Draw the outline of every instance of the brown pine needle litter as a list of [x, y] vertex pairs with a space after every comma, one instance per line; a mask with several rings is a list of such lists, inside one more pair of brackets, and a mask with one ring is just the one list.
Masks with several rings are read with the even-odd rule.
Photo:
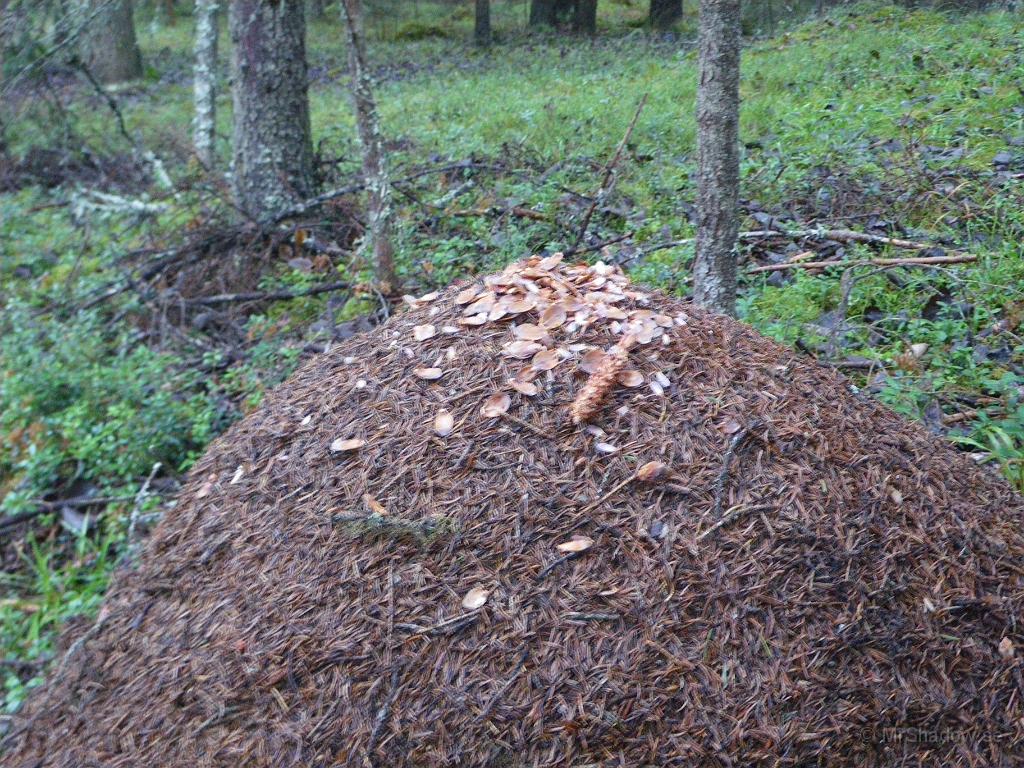
[[[564, 266], [555, 258], [523, 261], [494, 276], [411, 302], [410, 310], [310, 361], [258, 409], [212, 444], [136, 564], [118, 575], [96, 628], [64, 639], [71, 652], [8, 727], [3, 766], [832, 766], [1012, 766], [1024, 764], [1024, 542], [1021, 499], [1003, 480], [948, 444], [857, 393], [838, 373], [797, 357], [739, 323], [633, 287], [613, 267]], [[570, 409], [608, 349], [633, 336], [628, 375], [614, 377], [585, 426], [574, 425]]]

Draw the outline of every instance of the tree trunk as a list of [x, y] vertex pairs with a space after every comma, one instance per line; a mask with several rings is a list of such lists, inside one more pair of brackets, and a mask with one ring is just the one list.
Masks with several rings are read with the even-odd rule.
[[143, 75], [142, 62], [135, 34], [132, 5], [130, 0], [85, 0], [76, 7], [88, 21], [80, 36], [80, 53], [83, 64], [99, 82], [107, 84], [119, 83], [136, 79]]
[[556, 26], [558, 22], [569, 18], [575, 10], [577, 0], [531, 0], [529, 26]]
[[724, 314], [735, 314], [736, 278], [736, 260], [735, 249], [738, 225], [739, 147], [738, 142], [740, 51], [740, 0], [701, 0], [699, 26], [699, 81], [697, 97], [698, 153], [698, 222], [694, 271], [694, 299], [700, 305]]
[[478, 46], [486, 47], [490, 45], [492, 37], [490, 11], [490, 0], [476, 0], [475, 5], [475, 41]]
[[309, 13], [311, 19], [321, 20], [325, 14], [325, 0], [309, 0]]
[[651, 26], [657, 29], [667, 29], [682, 19], [683, 15], [683, 4], [682, 0], [651, 0], [650, 4], [649, 19]]
[[313, 185], [313, 155], [310, 124], [305, 49], [304, 0], [231, 0], [228, 26], [233, 44], [232, 75], [234, 168], [233, 177], [237, 204], [251, 216], [263, 219], [311, 196]]
[[597, 10], [598, 0], [576, 0], [576, 4], [574, 18], [574, 29], [578, 32], [592, 35], [596, 34], [596, 30]]
[[534, 27], [554, 24], [554, 0], [531, 0], [529, 19], [529, 26]]
[[360, 0], [342, 0], [342, 9], [348, 37], [348, 55], [351, 77], [351, 85], [356, 122], [363, 158], [363, 174], [368, 193], [368, 222], [363, 248], [372, 253], [374, 269], [380, 292], [388, 294], [398, 287], [393, 261], [393, 246], [391, 238], [392, 190], [379, 120], [366, 60], [362, 28], [362, 10]]
[[206, 168], [210, 168], [215, 164], [216, 80], [219, 0], [196, 0], [195, 15], [194, 107], [195, 111], [193, 126], [194, 149], [199, 160]]
[[[3, 74], [4, 72], [5, 51], [9, 43], [9, 39], [7, 12], [8, 0], [0, 0], [0, 85], [4, 80]], [[0, 152], [3, 152], [4, 148], [2, 136], [0, 136]]]

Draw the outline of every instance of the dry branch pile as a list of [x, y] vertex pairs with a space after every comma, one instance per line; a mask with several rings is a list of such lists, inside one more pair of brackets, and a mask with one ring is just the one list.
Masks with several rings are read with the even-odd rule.
[[615, 269], [569, 267], [537, 258], [480, 282], [412, 302], [411, 310], [315, 359], [211, 447], [134, 570], [121, 575], [100, 618], [12, 726], [5, 766], [262, 766], [1019, 765], [1024, 756], [1023, 502], [1006, 484], [939, 440], [854, 392], [841, 376], [796, 357], [740, 324], [631, 287]]

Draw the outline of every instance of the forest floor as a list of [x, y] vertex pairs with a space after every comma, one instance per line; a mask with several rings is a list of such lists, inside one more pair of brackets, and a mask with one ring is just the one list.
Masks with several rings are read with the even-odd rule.
[[[75, 74], [54, 69], [9, 95], [17, 116], [7, 124], [0, 162], [0, 508], [0, 522], [0, 694], [10, 711], [55, 655], [55, 633], [66, 621], [95, 613], [112, 570], [124, 561], [132, 520], [141, 531], [206, 444], [311, 354], [398, 309], [370, 290], [368, 266], [351, 250], [361, 228], [358, 196], [341, 195], [314, 215], [269, 234], [232, 222], [224, 184], [189, 160], [191, 24], [183, 18], [173, 27], [142, 30], [147, 78], [104, 98]], [[998, 468], [1024, 488], [1024, 259], [1024, 92], [1024, 19], [1003, 12], [960, 16], [863, 4], [750, 43], [742, 62], [743, 230], [782, 233], [743, 240], [740, 315], [750, 325], [848, 373], [858, 385]], [[695, 62], [689, 33], [656, 37], [623, 25], [594, 39], [507, 36], [486, 53], [425, 26], [373, 47], [380, 105], [399, 193], [398, 259], [403, 292], [417, 295], [532, 253], [572, 248], [606, 164], [646, 93], [648, 97], [621, 161], [616, 191], [599, 207], [579, 247], [582, 255], [615, 260], [646, 285], [685, 295], [692, 256]], [[358, 169], [339, 26], [317, 21], [310, 32], [312, 122], [325, 190], [352, 184]], [[870, 259], [965, 255], [970, 263], [885, 269]], [[806, 235], [806, 231], [843, 229], [927, 245], [917, 250], [848, 241], [841, 233]], [[278, 301], [237, 299], [238, 292], [298, 294], [337, 282], [345, 288]], [[813, 270], [793, 263], [841, 259], [861, 265]], [[230, 98], [219, 100], [219, 134], [230, 134]]]

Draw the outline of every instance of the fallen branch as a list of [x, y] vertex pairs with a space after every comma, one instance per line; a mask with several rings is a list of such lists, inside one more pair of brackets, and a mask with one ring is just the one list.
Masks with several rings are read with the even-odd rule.
[[542, 212], [534, 210], [530, 208], [519, 206], [513, 206], [506, 208], [499, 207], [494, 207], [449, 211], [445, 215], [452, 217], [476, 217], [492, 215], [496, 216], [507, 215], [520, 218], [526, 218], [538, 221], [549, 221], [549, 217]]
[[121, 503], [133, 500], [134, 496], [120, 496], [118, 497], [75, 498], [52, 502], [39, 500], [34, 502], [37, 506], [32, 510], [5, 518], [0, 520], [0, 533], [47, 513], [57, 511], [63, 507], [73, 507], [71, 508], [98, 506], [116, 503]]
[[185, 300], [186, 304], [208, 306], [232, 303], [258, 301], [271, 301], [286, 300], [341, 290], [351, 287], [347, 282], [335, 282], [295, 291], [252, 292], [229, 294], [221, 294], [203, 297], [198, 297]]
[[909, 266], [921, 266], [968, 263], [976, 261], [977, 257], [968, 253], [952, 256], [917, 257], [907, 258], [886, 258], [866, 259], [849, 261], [845, 260], [837, 260], [788, 262], [758, 266], [748, 270], [749, 274], [798, 269], [821, 269], [835, 267], [870, 266], [890, 267]]
[[830, 240], [838, 242], [854, 242], [885, 245], [904, 249], [923, 250], [934, 247], [930, 244], [844, 229], [808, 229], [804, 230], [765, 230], [740, 233], [740, 239], [758, 239], [770, 237], [811, 238]]

